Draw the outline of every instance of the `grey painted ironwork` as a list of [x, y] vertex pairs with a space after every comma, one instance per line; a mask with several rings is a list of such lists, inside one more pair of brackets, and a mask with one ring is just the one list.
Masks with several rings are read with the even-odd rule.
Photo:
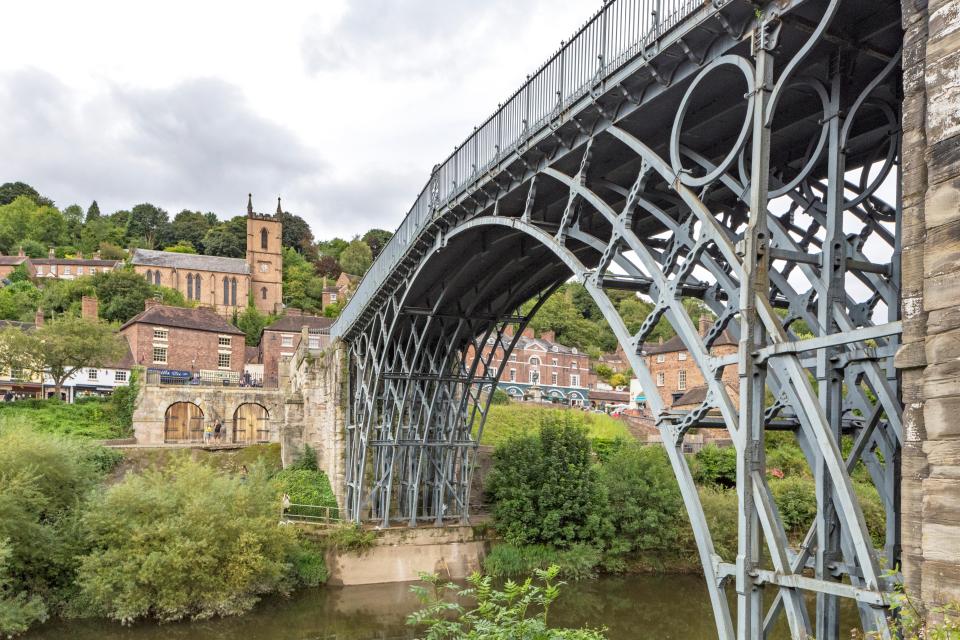
[[[612, 0], [433, 174], [417, 202], [330, 332], [350, 345], [346, 508], [350, 518], [388, 525], [468, 521], [477, 444], [499, 376], [483, 348], [501, 344], [506, 362], [519, 334], [550, 294], [571, 277], [584, 285], [615, 334], [646, 393], [689, 514], [720, 638], [765, 638], [782, 613], [792, 638], [840, 638], [840, 597], [855, 601], [862, 629], [890, 638], [886, 609], [891, 585], [882, 568], [896, 566], [899, 556], [899, 454], [903, 433], [898, 383], [892, 361], [899, 339], [900, 206], [899, 183], [899, 4], [894, 0], [866, 4], [850, 0], [784, 0], [755, 7], [747, 3]], [[719, 556], [682, 446], [687, 432], [694, 428], [726, 428], [737, 451], [738, 547], [735, 558]], [[764, 442], [771, 429], [792, 434], [806, 458], [816, 485], [817, 512], [800, 547], [791, 546], [767, 477]], [[706, 400], [692, 412], [667, 411], [644, 359], [644, 343], [662, 317], [669, 320], [707, 382]], [[885, 507], [885, 545], [876, 549], [850, 475], [861, 463]], [[653, 311], [636, 330], [630, 330], [607, 293], [632, 291], [653, 301]], [[714, 325], [701, 336], [683, 303], [685, 297], [699, 298], [715, 315]], [[737, 357], [713, 356], [711, 346], [725, 330], [739, 342]], [[735, 366], [740, 379], [737, 396], [722, 381], [723, 370]], [[816, 594], [815, 616], [807, 610], [806, 593]], [[727, 590], [736, 593], [736, 615], [728, 606]], [[853, 443], [845, 457], [840, 448], [844, 435]]]

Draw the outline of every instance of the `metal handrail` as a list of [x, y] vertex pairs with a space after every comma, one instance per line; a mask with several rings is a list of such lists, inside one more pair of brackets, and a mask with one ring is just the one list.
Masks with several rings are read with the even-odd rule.
[[[337, 524], [343, 521], [339, 507], [335, 507], [284, 502], [281, 504], [280, 515], [281, 522], [297, 522], [327, 524]], [[310, 512], [315, 510], [316, 514]]]
[[370, 299], [394, 270], [408, 249], [431, 220], [434, 212], [449, 203], [480, 175], [515, 151], [521, 143], [539, 131], [561, 112], [671, 29], [703, 6], [703, 0], [609, 0], [504, 103], [441, 163], [437, 166], [406, 216], [367, 272], [331, 329], [332, 337], [341, 337], [354, 324]]

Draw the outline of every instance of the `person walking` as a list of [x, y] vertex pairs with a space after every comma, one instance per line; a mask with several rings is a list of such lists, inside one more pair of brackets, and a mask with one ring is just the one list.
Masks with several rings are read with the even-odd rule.
[[213, 435], [214, 427], [209, 423], [207, 423], [204, 428], [203, 437], [204, 444], [209, 444]]
[[222, 432], [223, 428], [222, 422], [218, 419], [216, 422], [214, 430], [214, 441], [218, 442], [221, 441]]

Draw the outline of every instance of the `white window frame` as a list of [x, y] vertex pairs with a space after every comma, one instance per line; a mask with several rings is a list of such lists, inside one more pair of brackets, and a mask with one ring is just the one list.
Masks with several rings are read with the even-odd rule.
[[87, 377], [88, 381], [98, 380], [98, 370], [95, 368], [89, 368], [87, 371]]
[[556, 358], [552, 358], [552, 365], [554, 366], [558, 366], [558, 359]]
[[[166, 346], [153, 346], [153, 364], [167, 364], [168, 360], [168, 352]], [[158, 355], [163, 356], [158, 358]]]
[[678, 390], [686, 390], [687, 386], [687, 381], [686, 370], [680, 369], [678, 372]]
[[308, 348], [315, 350], [320, 348], [320, 336], [316, 334], [308, 334]]
[[293, 347], [293, 334], [281, 334], [281, 347]]
[[555, 371], [554, 370], [551, 374], [551, 384], [556, 387], [559, 383], [559, 377], [557, 372]]
[[576, 361], [572, 361], [571, 364], [571, 369], [577, 370], [578, 368], [578, 362]]
[[687, 360], [687, 353], [682, 351], [678, 353], [678, 360], [683, 361]]
[[658, 372], [656, 375], [656, 385], [657, 387], [661, 387], [665, 386], [665, 373], [663, 372]]
[[515, 382], [516, 380], [516, 369], [512, 368], [510, 370], [509, 377], [509, 381], [511, 382]]
[[123, 370], [116, 370], [114, 374], [114, 382], [128, 382], [128, 372]]
[[232, 349], [232, 340], [230, 336], [218, 335], [218, 349]]
[[579, 387], [580, 385], [580, 378], [579, 374], [571, 374], [570, 377], [570, 386], [573, 387]]
[[169, 338], [169, 329], [164, 328], [154, 327], [153, 330], [153, 341], [167, 342]]
[[63, 275], [71, 275], [71, 268], [69, 265], [65, 265], [63, 271]]
[[[218, 355], [218, 369], [223, 370], [230, 370], [231, 366], [231, 359], [232, 361], [231, 353], [227, 352], [219, 352]], [[227, 365], [222, 364], [223, 358], [226, 358]]]
[[659, 363], [664, 363], [665, 361], [665, 354], [660, 353], [662, 354], [657, 354], [656, 358], [656, 362]]
[[330, 299], [331, 303], [333, 303], [337, 302], [338, 296], [338, 294], [336, 293], [332, 293], [331, 291], [330, 295]]
[[531, 356], [528, 361], [528, 362], [531, 366], [536, 367], [540, 366], [541, 363], [539, 357], [535, 356]]

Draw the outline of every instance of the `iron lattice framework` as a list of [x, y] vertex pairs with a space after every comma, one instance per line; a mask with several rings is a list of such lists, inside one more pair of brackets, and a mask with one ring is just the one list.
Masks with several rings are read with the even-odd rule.
[[[887, 638], [888, 567], [895, 567], [899, 556], [899, 454], [903, 428], [893, 356], [898, 344], [900, 203], [899, 186], [899, 9], [896, 3], [775, 2], [756, 10], [738, 2], [701, 3], [674, 27], [642, 42], [640, 53], [600, 72], [587, 92], [559, 105], [539, 129], [527, 128], [509, 150], [498, 141], [494, 158], [448, 188], [440, 166], [425, 191], [431, 213], [416, 216], [417, 233], [404, 232], [394, 264], [352, 301], [332, 332], [351, 344], [347, 506], [353, 518], [408, 523], [468, 520], [473, 464], [491, 393], [501, 372], [492, 369], [482, 347], [507, 340], [506, 359], [513, 347], [505, 325], [525, 325], [550, 293], [571, 276], [584, 285], [623, 347], [644, 389], [658, 388], [644, 360], [643, 344], [661, 318], [668, 318], [706, 380], [707, 396], [700, 408], [681, 414], [666, 410], [658, 393], [647, 394], [691, 520], [720, 638], [765, 638], [782, 614], [793, 638], [840, 638], [840, 598], [854, 601], [862, 628]], [[727, 429], [737, 451], [738, 549], [735, 559], [718, 555], [683, 448], [684, 437], [693, 428]], [[817, 512], [801, 545], [791, 546], [766, 476], [765, 437], [771, 428], [793, 433], [815, 478]], [[850, 474], [861, 462], [881, 498], [886, 517], [885, 543], [875, 549]], [[653, 301], [653, 312], [638, 326], [628, 326], [609, 294], [627, 289]], [[700, 299], [714, 314], [715, 324], [701, 336], [683, 303], [689, 296]], [[726, 330], [740, 342], [736, 357], [715, 356], [710, 346]], [[739, 373], [737, 395], [720, 378], [729, 366]], [[728, 607], [727, 588], [736, 592], [736, 615]], [[518, 309], [532, 298], [537, 301], [525, 316]], [[812, 618], [805, 596], [815, 594]]]

